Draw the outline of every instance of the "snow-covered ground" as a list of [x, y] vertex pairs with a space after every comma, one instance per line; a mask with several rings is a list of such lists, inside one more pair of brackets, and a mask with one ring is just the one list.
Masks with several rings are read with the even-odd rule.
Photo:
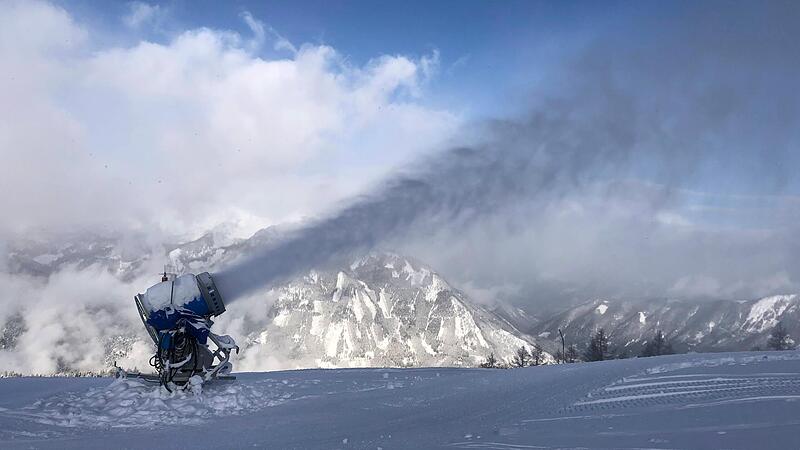
[[343, 369], [238, 374], [238, 381], [205, 385], [201, 392], [169, 395], [141, 381], [94, 378], [12, 378], [0, 380], [0, 448], [386, 448], [693, 448], [797, 448], [800, 443], [800, 352], [698, 354], [507, 370], [469, 369]]

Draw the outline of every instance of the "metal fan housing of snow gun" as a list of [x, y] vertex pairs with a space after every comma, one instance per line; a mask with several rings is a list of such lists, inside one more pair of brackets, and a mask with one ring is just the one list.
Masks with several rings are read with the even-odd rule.
[[217, 289], [211, 274], [204, 272], [198, 275], [186, 274], [176, 277], [165, 274], [161, 282], [152, 286], [143, 293], [135, 295], [135, 302], [142, 320], [155, 345], [155, 353], [149, 362], [158, 373], [158, 377], [136, 374], [142, 378], [157, 380], [168, 389], [177, 386], [199, 383], [216, 378], [233, 379], [230, 375], [233, 366], [229, 360], [232, 349], [238, 351], [235, 341], [229, 336], [211, 333], [212, 318], [223, 313], [225, 308], [222, 296]]

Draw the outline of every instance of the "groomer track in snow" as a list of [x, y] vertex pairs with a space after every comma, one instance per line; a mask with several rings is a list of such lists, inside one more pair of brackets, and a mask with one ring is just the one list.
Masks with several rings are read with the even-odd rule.
[[344, 369], [239, 374], [236, 382], [207, 383], [200, 392], [168, 394], [140, 381], [81, 378], [12, 378], [0, 380], [0, 448], [109, 448], [110, 443], [119, 448], [538, 448], [795, 448], [800, 421], [800, 352], [787, 352], [696, 354], [505, 370], [477, 369]]

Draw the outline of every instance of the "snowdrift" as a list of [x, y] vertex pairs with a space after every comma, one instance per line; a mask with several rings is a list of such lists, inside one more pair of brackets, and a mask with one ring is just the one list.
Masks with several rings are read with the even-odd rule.
[[133, 379], [71, 378], [12, 378], [0, 380], [0, 447], [5, 448], [289, 448], [538, 448], [543, 447], [634, 448], [796, 448], [796, 431], [800, 428], [800, 352], [776, 352], [683, 355], [507, 370], [483, 369], [348, 369], [238, 374], [238, 381], [208, 384], [191, 392], [166, 393], [154, 385]]

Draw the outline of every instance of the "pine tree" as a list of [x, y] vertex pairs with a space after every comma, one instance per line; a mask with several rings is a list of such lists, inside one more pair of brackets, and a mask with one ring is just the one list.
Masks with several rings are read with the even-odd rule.
[[657, 330], [653, 338], [647, 342], [640, 355], [640, 356], [645, 357], [674, 354], [671, 344], [666, 339], [662, 331], [663, 330]]
[[793, 348], [794, 342], [781, 322], [779, 322], [773, 329], [768, 340], [767, 345], [768, 348], [774, 350], [789, 350]]
[[600, 328], [591, 339], [589, 345], [584, 353], [584, 360], [589, 361], [602, 361], [608, 359], [609, 356], [608, 349], [609, 340], [603, 328]]
[[573, 344], [567, 347], [566, 352], [564, 356], [564, 361], [567, 363], [574, 363], [579, 361], [579, 353], [576, 345]]
[[544, 352], [542, 348], [539, 344], [534, 344], [532, 348], [530, 353], [531, 357], [531, 365], [536, 366], [544, 364]]
[[497, 366], [497, 361], [493, 353], [490, 353], [485, 362], [481, 363], [479, 367], [486, 368], [496, 368]]
[[527, 348], [523, 344], [517, 351], [512, 361], [512, 366], [521, 368], [529, 365], [531, 355]]

